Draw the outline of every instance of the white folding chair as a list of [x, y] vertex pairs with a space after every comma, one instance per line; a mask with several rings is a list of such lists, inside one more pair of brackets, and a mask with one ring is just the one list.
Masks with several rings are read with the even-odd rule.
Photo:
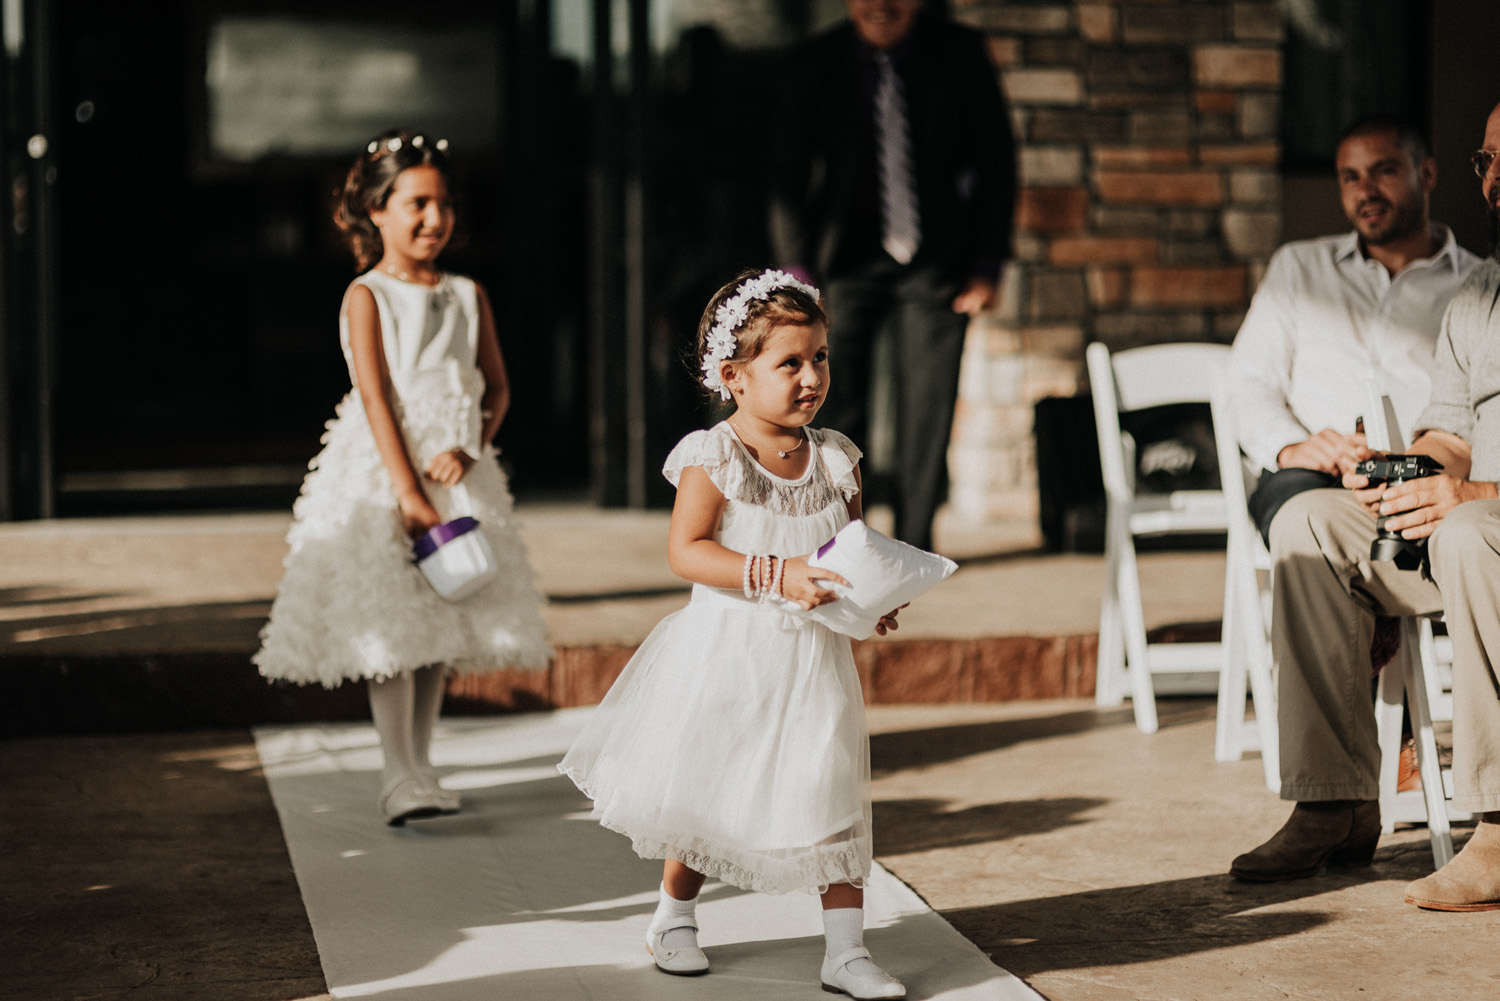
[[[1225, 490], [1185, 490], [1163, 495], [1136, 493], [1134, 443], [1120, 428], [1119, 414], [1159, 406], [1182, 403], [1211, 403], [1226, 366], [1229, 349], [1220, 344], [1186, 343], [1155, 345], [1111, 354], [1103, 344], [1093, 343], [1086, 350], [1106, 498], [1106, 570], [1100, 620], [1096, 701], [1101, 706], [1119, 705], [1130, 694], [1139, 731], [1150, 734], [1158, 728], [1153, 674], [1213, 672], [1223, 677], [1227, 656], [1258, 633], [1264, 643], [1261, 603], [1254, 585], [1246, 586], [1245, 560], [1230, 553], [1226, 563], [1237, 579], [1226, 580], [1222, 643], [1148, 643], [1134, 541], [1137, 536], [1229, 532], [1231, 523]], [[1253, 673], [1251, 678], [1258, 711], [1265, 695]], [[1260, 733], [1275, 733], [1274, 712], [1259, 727]], [[1243, 482], [1233, 489], [1235, 510], [1243, 505]]]
[[[1447, 636], [1436, 637], [1430, 620], [1412, 615], [1401, 619], [1398, 655], [1381, 672], [1377, 687], [1377, 732], [1381, 755], [1379, 794], [1383, 832], [1390, 833], [1396, 823], [1427, 823], [1435, 866], [1440, 868], [1453, 857], [1451, 823], [1470, 820], [1471, 814], [1454, 809], [1449, 802], [1453, 794], [1451, 770], [1441, 768], [1433, 721], [1449, 722], [1453, 719], [1452, 672], [1452, 648]], [[1381, 396], [1371, 409], [1375, 420], [1366, 419], [1366, 438], [1372, 448], [1383, 451], [1403, 452], [1407, 445], [1388, 396]], [[1399, 762], [1403, 736], [1403, 702], [1409, 714], [1416, 750], [1422, 790], [1399, 791]]]
[[[1401, 619], [1401, 646], [1395, 659], [1382, 670], [1377, 688], [1377, 733], [1382, 756], [1379, 784], [1382, 831], [1389, 833], [1397, 822], [1427, 824], [1435, 867], [1440, 868], [1454, 857], [1450, 823], [1471, 820], [1471, 814], [1452, 808], [1450, 801], [1453, 792], [1451, 770], [1441, 768], [1433, 720], [1452, 721], [1451, 665], [1452, 656], [1447, 637], [1434, 637], [1431, 621], [1414, 616]], [[1415, 741], [1422, 790], [1398, 791], [1403, 701], [1408, 709]]]
[[[1215, 758], [1223, 762], [1240, 760], [1246, 751], [1260, 750], [1265, 783], [1270, 791], [1279, 792], [1279, 740], [1270, 641], [1271, 591], [1270, 587], [1271, 557], [1249, 513], [1248, 499], [1254, 485], [1231, 428], [1228, 381], [1221, 380], [1211, 401], [1220, 474], [1227, 498], [1226, 609], [1223, 634], [1224, 662], [1218, 691]], [[1255, 719], [1248, 721], [1246, 711], [1247, 695], [1254, 699]]]

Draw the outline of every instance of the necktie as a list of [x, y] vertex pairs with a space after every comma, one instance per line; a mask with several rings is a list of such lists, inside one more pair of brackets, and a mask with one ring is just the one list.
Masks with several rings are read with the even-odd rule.
[[875, 53], [878, 72], [875, 93], [875, 115], [877, 158], [882, 214], [882, 246], [891, 257], [901, 264], [910, 263], [920, 242], [920, 222], [914, 183], [906, 102], [902, 83], [886, 53]]

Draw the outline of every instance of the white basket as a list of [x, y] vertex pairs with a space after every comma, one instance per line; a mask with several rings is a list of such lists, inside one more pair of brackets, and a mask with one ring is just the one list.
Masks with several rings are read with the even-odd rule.
[[[435, 527], [413, 544], [413, 560], [429, 583], [440, 596], [449, 601], [461, 601], [482, 589], [499, 575], [493, 551], [478, 522], [471, 514], [466, 513]], [[461, 483], [450, 490], [456, 509], [472, 511], [466, 488]]]

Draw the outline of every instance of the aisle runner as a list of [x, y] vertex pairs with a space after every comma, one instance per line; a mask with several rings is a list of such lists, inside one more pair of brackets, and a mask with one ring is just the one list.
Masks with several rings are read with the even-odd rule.
[[[644, 931], [656, 901], [661, 863], [636, 859], [626, 839], [588, 821], [588, 801], [554, 768], [590, 709], [492, 719], [444, 721], [432, 754], [446, 785], [463, 793], [467, 807], [458, 815], [390, 829], [381, 822], [374, 804], [380, 760], [375, 734], [367, 724], [258, 729], [255, 735], [332, 994], [338, 998], [380, 997], [398, 1001], [470, 1001], [475, 998], [640, 1001], [707, 998], [723, 1001], [823, 998], [817, 982], [823, 942], [817, 900], [809, 895], [765, 896], [710, 882], [700, 902], [701, 939], [714, 967], [707, 978], [675, 978], [657, 972], [644, 949]], [[878, 866], [867, 895], [867, 943], [880, 961], [905, 981], [911, 998], [1036, 1001], [1038, 995], [992, 963], [904, 885]]]

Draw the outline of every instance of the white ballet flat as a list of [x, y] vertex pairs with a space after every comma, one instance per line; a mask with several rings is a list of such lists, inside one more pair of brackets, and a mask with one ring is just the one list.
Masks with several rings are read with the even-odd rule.
[[443, 814], [453, 814], [459, 812], [462, 807], [462, 800], [459, 794], [442, 787], [435, 771], [430, 767], [419, 772], [419, 777], [430, 789]]
[[[646, 946], [658, 969], [669, 974], [681, 976], [699, 976], [709, 972], [709, 962], [705, 953], [698, 947], [696, 939], [697, 927], [691, 924], [684, 924], [654, 932], [649, 929], [646, 934]], [[663, 934], [679, 928], [692, 930], [694, 938], [693, 944], [687, 947], [671, 948], [663, 946], [661, 941]]]
[[419, 778], [412, 776], [398, 776], [387, 783], [379, 798], [378, 803], [390, 826], [402, 826], [406, 821], [434, 817], [445, 811], [435, 791]]
[[865, 947], [856, 947], [831, 958], [825, 956], [821, 971], [821, 987], [826, 992], [846, 995], [859, 1001], [883, 1001], [887, 999], [900, 999], [906, 997], [906, 989], [902, 984], [877, 966], [876, 973], [857, 975], [848, 970], [847, 965], [856, 959], [872, 957]]

